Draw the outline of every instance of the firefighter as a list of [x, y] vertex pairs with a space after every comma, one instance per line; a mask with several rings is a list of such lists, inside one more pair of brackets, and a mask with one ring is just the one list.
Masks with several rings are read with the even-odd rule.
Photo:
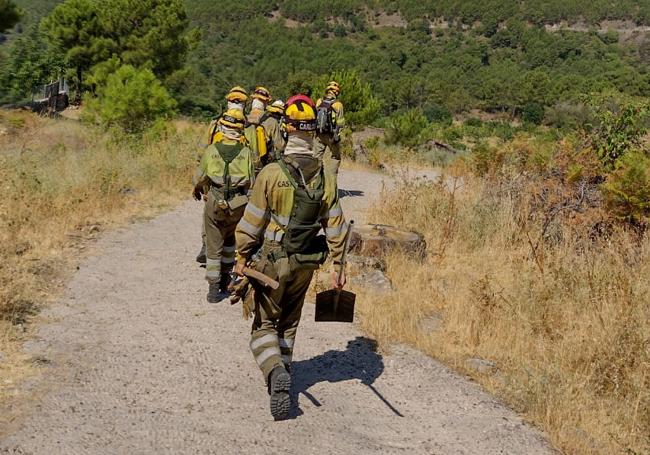
[[[341, 262], [348, 225], [345, 221], [337, 193], [336, 177], [322, 166], [322, 161], [314, 156], [316, 118], [314, 102], [303, 94], [288, 99], [285, 113], [288, 135], [288, 141], [282, 158], [264, 167], [258, 176], [248, 205], [236, 230], [237, 258], [236, 273], [240, 276], [258, 248], [256, 269], [279, 282], [279, 289], [271, 290], [253, 282], [254, 292], [254, 315], [250, 348], [268, 386], [271, 414], [277, 420], [287, 419], [291, 404], [289, 394], [291, 379], [289, 370], [304, 299], [315, 271], [331, 256], [333, 265], [332, 280], [335, 288], [341, 289], [345, 283], [345, 275], [336, 274]], [[318, 235], [322, 227], [326, 235]]]
[[[227, 110], [239, 110], [243, 116], [245, 105], [248, 99], [248, 95], [245, 89], [239, 86], [231, 88], [225, 98], [227, 102]], [[219, 124], [219, 118], [216, 118], [210, 123], [207, 144], [210, 145], [221, 140], [223, 134]], [[200, 251], [196, 258], [196, 261], [201, 264], [206, 264], [206, 240], [205, 227], [202, 228], [202, 246]]]
[[341, 158], [341, 140], [340, 133], [345, 125], [344, 110], [343, 103], [338, 99], [341, 90], [339, 84], [335, 81], [331, 81], [327, 86], [324, 97], [316, 102], [317, 122], [317, 138], [315, 150], [315, 156], [322, 160], [328, 147], [332, 156], [332, 170], [337, 174], [340, 166]]
[[286, 126], [284, 118], [285, 103], [281, 100], [277, 100], [267, 106], [265, 114], [260, 118], [260, 125], [264, 131], [264, 138], [266, 142], [267, 155], [266, 162], [267, 163], [280, 158], [285, 148], [287, 138], [286, 131]]
[[254, 165], [256, 158], [246, 144], [243, 134], [245, 119], [243, 113], [237, 109], [229, 109], [218, 119], [219, 137], [217, 141], [208, 147], [204, 154], [195, 179], [194, 197], [201, 201], [205, 195], [204, 222], [207, 255], [206, 262], [206, 278], [209, 284], [207, 302], [216, 303], [225, 297], [230, 279], [230, 273], [235, 262], [235, 227], [242, 216], [248, 200], [248, 192], [255, 179]]

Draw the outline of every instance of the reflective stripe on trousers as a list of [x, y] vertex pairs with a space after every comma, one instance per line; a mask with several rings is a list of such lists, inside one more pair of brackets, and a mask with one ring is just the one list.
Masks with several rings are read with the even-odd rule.
[[259, 336], [259, 334], [254, 332], [252, 335], [250, 343], [250, 348], [253, 354], [255, 361], [265, 374], [266, 377], [272, 371], [275, 366], [282, 364], [280, 347], [277, 335], [273, 333], [266, 333]]

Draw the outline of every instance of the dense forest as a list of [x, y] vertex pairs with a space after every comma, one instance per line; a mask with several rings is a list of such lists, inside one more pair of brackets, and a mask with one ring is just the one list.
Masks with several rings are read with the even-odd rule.
[[[435, 116], [441, 112], [452, 114], [477, 109], [523, 115], [539, 122], [544, 116], [560, 117], [586, 94], [615, 90], [634, 97], [650, 95], [650, 34], [643, 25], [650, 23], [650, 3], [629, 1], [617, 2], [575, 0], [565, 1], [425, 1], [343, 0], [330, 2], [293, 0], [283, 1], [255, 0], [251, 2], [186, 0], [187, 25], [199, 32], [188, 46], [186, 63], [156, 74], [176, 99], [182, 112], [196, 115], [211, 115], [220, 110], [223, 94], [234, 84], [250, 86], [261, 82], [283, 97], [295, 82], [315, 87], [322, 76], [345, 69], [369, 85], [380, 104], [381, 117], [416, 107]], [[60, 1], [15, 0], [24, 13], [22, 23], [9, 34], [8, 44], [3, 47], [0, 102], [15, 102], [29, 97], [34, 88], [75, 65], [51, 50], [51, 44], [40, 19]], [[92, 60], [93, 65], [111, 57], [108, 51], [101, 58]], [[565, 28], [549, 28], [564, 21]]]

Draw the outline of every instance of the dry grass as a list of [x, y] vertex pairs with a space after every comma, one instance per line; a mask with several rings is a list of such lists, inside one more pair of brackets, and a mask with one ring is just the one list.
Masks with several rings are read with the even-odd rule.
[[27, 113], [0, 111], [0, 357], [0, 401], [15, 393], [17, 380], [31, 372], [33, 360], [22, 354], [19, 345], [28, 333], [27, 322], [53, 296], [84, 251], [86, 241], [110, 226], [125, 223], [136, 217], [152, 215], [187, 196], [191, 173], [195, 163], [195, 143], [199, 135], [194, 125], [178, 123], [138, 141], [122, 139], [70, 120], [42, 119]]
[[[548, 432], [553, 443], [567, 453], [636, 454], [650, 453], [650, 262], [650, 239], [620, 232], [599, 240], [577, 235], [570, 223], [556, 223], [546, 229], [541, 245], [533, 255], [529, 237], [536, 241], [544, 227], [529, 214], [529, 204], [521, 204], [522, 193], [497, 191], [493, 184], [461, 172], [444, 183], [406, 184], [380, 198], [383, 202], [371, 215], [375, 220], [416, 229], [426, 235], [429, 255], [423, 264], [395, 252], [388, 260], [388, 271], [396, 291], [386, 297], [360, 296], [364, 328], [380, 340], [407, 342], [465, 372]], [[481, 374], [464, 366], [467, 358], [485, 358], [497, 364], [498, 372]]]

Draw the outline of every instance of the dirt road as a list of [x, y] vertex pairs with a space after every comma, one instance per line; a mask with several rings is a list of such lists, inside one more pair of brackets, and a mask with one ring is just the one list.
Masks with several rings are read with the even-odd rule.
[[[273, 423], [268, 410], [268, 395], [248, 348], [249, 323], [242, 321], [240, 307], [205, 303], [206, 284], [194, 258], [198, 246], [201, 204], [186, 201], [175, 210], [150, 221], [105, 235], [96, 245], [96, 253], [84, 260], [61, 301], [47, 309], [37, 337], [27, 348], [42, 359], [44, 374], [31, 388], [34, 396], [11, 427], [5, 429], [0, 445], [1, 453], [38, 454], [316, 454], [534, 454], [553, 453], [543, 436], [476, 386], [433, 360], [406, 347], [394, 346], [383, 357], [354, 325], [313, 323], [313, 305], [307, 305], [296, 344], [293, 393], [296, 403], [290, 421]], [[339, 180], [348, 213], [358, 219], [363, 218], [362, 210], [383, 185], [381, 175], [344, 170]]]

